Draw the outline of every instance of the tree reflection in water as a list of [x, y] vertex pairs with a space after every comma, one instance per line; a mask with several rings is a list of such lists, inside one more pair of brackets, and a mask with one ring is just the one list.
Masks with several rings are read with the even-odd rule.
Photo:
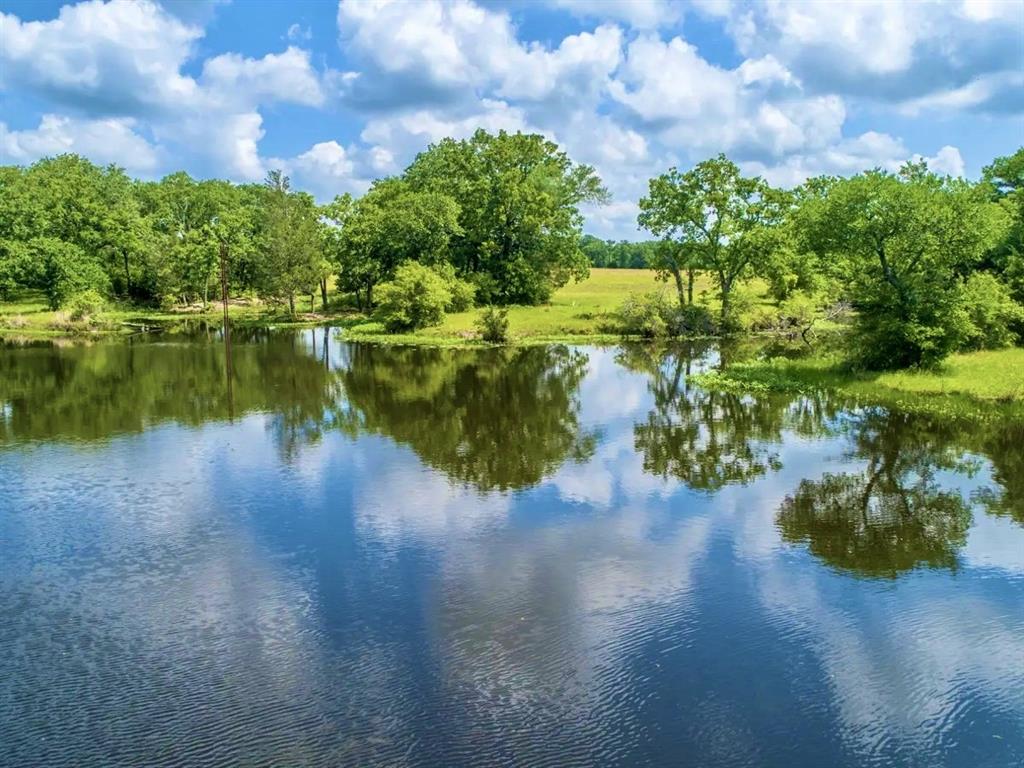
[[745, 395], [707, 390], [689, 384], [687, 378], [694, 366], [708, 351], [708, 346], [685, 346], [670, 350], [627, 346], [618, 357], [618, 363], [631, 370], [649, 375], [648, 387], [654, 398], [654, 407], [643, 421], [634, 425], [634, 446], [643, 457], [644, 470], [661, 477], [678, 479], [694, 490], [714, 492], [729, 484], [745, 484], [764, 474], [781, 468], [778, 449], [786, 430], [809, 436], [823, 433], [831, 411], [823, 398], [770, 394]]
[[356, 345], [346, 347], [347, 359], [341, 375], [349, 408], [348, 430], [381, 434], [410, 447], [424, 463], [482, 491], [520, 489], [534, 485], [568, 460], [585, 461], [593, 454], [597, 434], [582, 431], [579, 422], [579, 386], [587, 370], [588, 355], [562, 345], [483, 349], [442, 349]]
[[[687, 383], [687, 375], [717, 361], [705, 347], [681, 347], [672, 351], [627, 346], [617, 358], [624, 367], [647, 374], [655, 405], [644, 420], [634, 424], [634, 443], [647, 472], [678, 480], [695, 490], [715, 492], [730, 484], [745, 484], [782, 467], [781, 454], [787, 435], [849, 439], [847, 458], [867, 462], [861, 472], [826, 473], [816, 479], [805, 478], [781, 505], [776, 519], [784, 542], [807, 545], [808, 551], [830, 566], [866, 577], [894, 577], [916, 567], [956, 568], [959, 550], [965, 545], [974, 507], [1024, 523], [1024, 425], [1016, 420], [976, 422], [862, 406], [854, 401], [827, 393], [809, 394], [760, 393], [744, 395], [706, 390]], [[960, 489], [964, 480], [977, 474], [982, 456], [990, 461], [992, 482], [966, 494]]]
[[[868, 577], [893, 578], [916, 567], [957, 568], [959, 550], [965, 545], [973, 517], [972, 505], [955, 480], [973, 475], [979, 467], [975, 446], [965, 445], [963, 425], [947, 420], [868, 407], [853, 418], [849, 426], [850, 457], [868, 462], [861, 472], [827, 473], [817, 480], [805, 479], [781, 505], [777, 519], [784, 541], [806, 544], [810, 552], [834, 568]], [[996, 480], [996, 485], [982, 488], [972, 498], [1005, 499], [1006, 493]], [[1000, 428], [976, 429], [982, 444], [999, 445]], [[997, 453], [991, 456], [995, 468], [1002, 456]], [[943, 481], [940, 472], [956, 473]]]

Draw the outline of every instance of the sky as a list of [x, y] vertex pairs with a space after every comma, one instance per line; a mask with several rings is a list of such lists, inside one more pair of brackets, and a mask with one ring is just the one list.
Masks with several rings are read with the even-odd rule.
[[342, 192], [362, 193], [375, 178], [401, 172], [417, 153], [445, 136], [466, 137], [477, 129], [539, 132], [557, 142], [575, 161], [593, 165], [613, 195], [610, 204], [586, 208], [586, 231], [604, 238], [638, 239], [637, 204], [652, 176], [725, 152], [746, 171], [785, 187], [821, 173], [849, 175], [871, 167], [895, 169], [907, 159], [926, 159], [933, 171], [976, 178], [987, 163], [1024, 145], [1024, 0], [958, 0], [954, 2], [759, 2], [647, 0], [339, 0], [90, 0], [71, 5], [43, 0], [0, 0], [0, 164], [23, 164], [64, 152], [76, 152], [100, 164], [115, 163], [139, 178], [154, 179], [182, 168], [195, 176], [256, 182], [277, 167], [323, 202]]

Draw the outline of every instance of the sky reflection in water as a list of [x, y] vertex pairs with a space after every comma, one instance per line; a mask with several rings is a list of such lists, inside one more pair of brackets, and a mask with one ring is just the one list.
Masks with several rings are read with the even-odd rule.
[[599, 764], [1008, 766], [1024, 759], [1024, 465], [1020, 424], [972, 426], [818, 398], [718, 395], [687, 385], [685, 373], [715, 362], [715, 352], [552, 347], [475, 351], [350, 346], [315, 331], [235, 336], [231, 401], [224, 390], [224, 353], [216, 338], [0, 348], [0, 729], [10, 765], [44, 764], [584, 765]]

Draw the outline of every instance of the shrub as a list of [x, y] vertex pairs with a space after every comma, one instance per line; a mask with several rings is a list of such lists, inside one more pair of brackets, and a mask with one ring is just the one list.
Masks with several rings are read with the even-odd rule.
[[397, 268], [393, 280], [380, 285], [377, 293], [379, 300], [378, 317], [389, 332], [408, 331], [439, 324], [443, 321], [446, 307], [451, 304], [452, 295], [444, 279], [437, 271], [416, 262], [407, 262]]
[[616, 311], [620, 332], [624, 335], [632, 335], [650, 338], [669, 336], [674, 323], [674, 308], [664, 289], [640, 294], [636, 293], [629, 294]]
[[980, 272], [971, 275], [965, 284], [962, 296], [969, 323], [964, 348], [969, 349], [992, 349], [1008, 346], [1014, 343], [1018, 337], [1013, 327], [1024, 322], [1024, 308], [1014, 301], [1007, 286], [990, 273]]
[[71, 320], [77, 322], [95, 316], [103, 310], [105, 303], [103, 296], [97, 291], [93, 289], [87, 289], [71, 296], [65, 303], [65, 307]]
[[666, 291], [660, 290], [641, 294], [631, 294], [625, 299], [616, 312], [619, 332], [625, 335], [632, 335], [647, 338], [706, 335], [715, 333], [715, 326], [710, 313], [706, 307], [693, 304], [680, 308]]
[[715, 334], [717, 330], [713, 317], [706, 306], [694, 304], [690, 304], [682, 308], [675, 308], [675, 335], [694, 336], [706, 336]]
[[509, 323], [507, 309], [487, 306], [476, 321], [476, 326], [483, 340], [492, 343], [505, 343], [508, 339]]
[[450, 263], [443, 263], [433, 268], [443, 278], [451, 295], [451, 299], [445, 310], [451, 312], [461, 312], [472, 308], [478, 287], [469, 281], [461, 279], [457, 276], [455, 269]]

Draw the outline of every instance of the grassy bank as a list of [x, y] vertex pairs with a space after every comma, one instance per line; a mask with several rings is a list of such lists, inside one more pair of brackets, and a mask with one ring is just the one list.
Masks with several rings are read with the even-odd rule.
[[830, 356], [745, 362], [733, 365], [727, 371], [703, 374], [693, 378], [697, 384], [712, 388], [740, 392], [833, 390], [863, 400], [895, 405], [905, 409], [966, 415], [996, 417], [1011, 410], [1014, 417], [1024, 417], [1024, 348], [1009, 348], [951, 355], [938, 369], [883, 372], [850, 371], [839, 358]]

